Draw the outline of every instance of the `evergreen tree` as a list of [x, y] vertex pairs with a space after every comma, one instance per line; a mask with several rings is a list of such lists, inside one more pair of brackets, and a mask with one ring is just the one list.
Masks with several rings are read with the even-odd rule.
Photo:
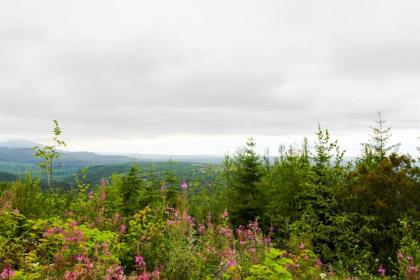
[[233, 158], [227, 156], [225, 160], [225, 176], [228, 187], [228, 208], [231, 215], [232, 222], [237, 225], [243, 225], [256, 218], [262, 216], [264, 206], [263, 195], [260, 184], [263, 174], [262, 161], [260, 157], [255, 151], [255, 142], [251, 137], [247, 142], [245, 146], [237, 151]]
[[133, 165], [130, 170], [128, 174], [123, 178], [120, 188], [120, 193], [122, 197], [123, 205], [123, 212], [125, 215], [129, 215], [140, 209], [142, 209], [150, 203], [151, 203], [153, 199], [154, 193], [151, 187], [138, 176], [139, 170], [136, 166]]
[[395, 152], [399, 148], [400, 144], [387, 145], [392, 135], [390, 131], [391, 131], [391, 127], [385, 127], [386, 121], [382, 119], [381, 113], [378, 111], [378, 118], [376, 121], [376, 126], [371, 127], [372, 131], [371, 139], [370, 143], [365, 144], [366, 148], [372, 155], [374, 160], [379, 161], [383, 160], [388, 153]]

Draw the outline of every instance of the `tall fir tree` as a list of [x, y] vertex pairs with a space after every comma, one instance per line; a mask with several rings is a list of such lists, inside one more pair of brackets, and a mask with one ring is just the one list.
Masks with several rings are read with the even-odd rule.
[[236, 225], [243, 225], [256, 218], [262, 216], [264, 205], [263, 195], [260, 184], [263, 174], [263, 166], [261, 157], [256, 153], [255, 149], [256, 143], [251, 137], [247, 142], [245, 146], [237, 151], [233, 158], [227, 157], [225, 161], [226, 164], [224, 173], [228, 187], [228, 209], [231, 215], [232, 222]]

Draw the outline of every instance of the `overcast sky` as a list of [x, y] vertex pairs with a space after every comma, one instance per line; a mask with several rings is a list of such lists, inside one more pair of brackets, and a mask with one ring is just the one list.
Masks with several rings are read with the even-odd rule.
[[191, 154], [223, 154], [243, 144], [248, 136], [255, 136], [261, 150], [267, 147], [274, 151], [280, 143], [300, 142], [303, 136], [313, 136], [319, 121], [352, 155], [360, 151], [360, 143], [368, 138], [369, 130], [379, 110], [394, 129], [395, 141], [402, 142], [401, 150], [414, 153], [420, 131], [420, 1], [367, 1], [249, 0], [134, 1], [122, 0], [22, 1], [0, 1], [0, 139], [23, 138], [45, 143], [49, 140], [53, 118], [60, 122], [70, 149], [104, 152]]

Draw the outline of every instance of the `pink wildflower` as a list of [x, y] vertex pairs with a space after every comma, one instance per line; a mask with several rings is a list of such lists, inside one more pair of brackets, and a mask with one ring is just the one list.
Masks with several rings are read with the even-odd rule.
[[160, 271], [159, 269], [155, 269], [151, 274], [152, 275], [150, 275], [152, 279], [160, 279]]
[[415, 277], [419, 271], [419, 268], [418, 270], [417, 266], [411, 264], [411, 265], [406, 266], [405, 268], [405, 272], [406, 274], [411, 276], [412, 279], [418, 279], [416, 278]]
[[235, 257], [235, 251], [233, 249], [229, 248], [222, 253], [222, 257], [224, 260], [224, 261], [228, 267], [236, 266], [237, 263]]
[[0, 279], [11, 279], [15, 274], [15, 273], [11, 267], [9, 266], [8, 266], [1, 272], [0, 277]]
[[121, 234], [125, 234], [126, 233], [126, 229], [127, 229], [125, 224], [121, 224], [119, 228], [119, 233]]
[[145, 271], [143, 271], [139, 276], [139, 278], [137, 279], [142, 280], [149, 280], [149, 274]]
[[119, 265], [116, 264], [107, 269], [107, 272], [104, 279], [107, 280], [126, 280], [126, 277], [122, 269]]
[[83, 232], [82, 232], [79, 230], [70, 230], [64, 233], [64, 240], [69, 243], [73, 243], [78, 244], [83, 240], [84, 236]]
[[68, 225], [72, 228], [74, 228], [75, 226], [79, 226], [78, 225], [77, 221], [73, 221]]
[[222, 217], [225, 219], [229, 217], [229, 214], [227, 210], [226, 209], [223, 213]]
[[383, 265], [381, 264], [378, 269], [378, 271], [379, 275], [384, 276], [385, 276], [385, 273], [386, 271]]
[[200, 234], [204, 234], [205, 230], [205, 225], [204, 224], [200, 224], [198, 230], [198, 231]]
[[139, 255], [137, 256], [135, 256], [135, 264], [137, 267], [145, 270], [146, 264], [143, 257]]
[[319, 268], [322, 266], [322, 262], [320, 258], [317, 258], [315, 261], [315, 265], [318, 269]]
[[19, 214], [20, 212], [18, 209], [14, 209], [13, 211], [15, 214]]
[[79, 275], [77, 272], [69, 271], [67, 271], [64, 275], [64, 280], [77, 280]]
[[302, 250], [306, 247], [305, 246], [303, 242], [301, 244], [300, 242], [299, 249]]
[[181, 189], [184, 191], [186, 191], [188, 187], [187, 183], [186, 183], [185, 179], [183, 179], [181, 185]]
[[227, 266], [230, 267], [236, 266], [236, 264], [237, 264], [235, 260], [230, 260], [227, 262]]
[[195, 224], [194, 223], [194, 219], [190, 216], [188, 215], [186, 218], [187, 222], [191, 225]]
[[256, 252], [256, 248], [254, 247], [250, 247], [249, 250], [250, 255], [251, 254], [255, 254]]

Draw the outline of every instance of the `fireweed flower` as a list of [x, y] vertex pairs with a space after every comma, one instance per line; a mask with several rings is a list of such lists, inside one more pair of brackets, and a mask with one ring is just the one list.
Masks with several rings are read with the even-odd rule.
[[136, 256], [135, 257], [135, 264], [138, 268], [145, 269], [146, 265], [146, 264], [143, 257], [139, 255], [138, 255]]
[[222, 253], [222, 257], [224, 261], [228, 267], [236, 266], [237, 264], [236, 260], [235, 259], [235, 251], [233, 249], [229, 248]]
[[204, 224], [200, 224], [198, 228], [198, 232], [201, 234], [204, 234], [205, 230], [205, 225]]
[[74, 228], [75, 226], [79, 226], [78, 225], [77, 221], [73, 221], [68, 225], [72, 228]]
[[408, 275], [413, 279], [418, 279], [414, 277], [418, 275], [417, 274], [420, 270], [415, 265], [411, 264], [405, 267], [405, 273], [407, 278], [408, 276]]
[[320, 258], [317, 258], [315, 261], [315, 265], [318, 269], [319, 268], [322, 266], [322, 262]]
[[181, 187], [182, 191], [186, 191], [188, 187], [187, 183], [186, 183], [185, 179], [183, 179], [181, 185]]
[[235, 260], [230, 260], [227, 262], [227, 266], [230, 267], [236, 266], [236, 264], [237, 264]]
[[185, 219], [186, 219], [187, 222], [191, 225], [195, 224], [194, 223], [194, 219], [192, 217], [188, 215]]
[[264, 236], [264, 242], [268, 245], [270, 245], [272, 240], [271, 241], [271, 237], [270, 236], [266, 236], [265, 238]]
[[11, 267], [9, 266], [8, 266], [1, 272], [0, 277], [0, 279], [11, 279], [15, 274], [15, 273]]
[[116, 264], [107, 269], [107, 272], [104, 279], [107, 280], [126, 280], [126, 277], [122, 269], [119, 265]]
[[84, 233], [79, 230], [70, 230], [64, 233], [64, 240], [68, 243], [80, 244], [84, 237]]
[[119, 228], [119, 233], [121, 234], [125, 234], [126, 232], [126, 225], [125, 224], [121, 224]]
[[382, 276], [384, 276], [386, 271], [383, 265], [381, 264], [378, 269], [378, 274]]
[[249, 250], [250, 255], [251, 254], [255, 254], [256, 252], [256, 248], [254, 247], [250, 247]]
[[64, 280], [77, 280], [79, 276], [79, 273], [77, 272], [69, 271], [71, 272], [67, 271], [64, 275]]
[[225, 219], [229, 217], [229, 214], [227, 210], [226, 209], [223, 213], [222, 217]]
[[138, 279], [141, 280], [149, 280], [149, 274], [145, 271], [143, 271], [142, 274], [140, 274]]

